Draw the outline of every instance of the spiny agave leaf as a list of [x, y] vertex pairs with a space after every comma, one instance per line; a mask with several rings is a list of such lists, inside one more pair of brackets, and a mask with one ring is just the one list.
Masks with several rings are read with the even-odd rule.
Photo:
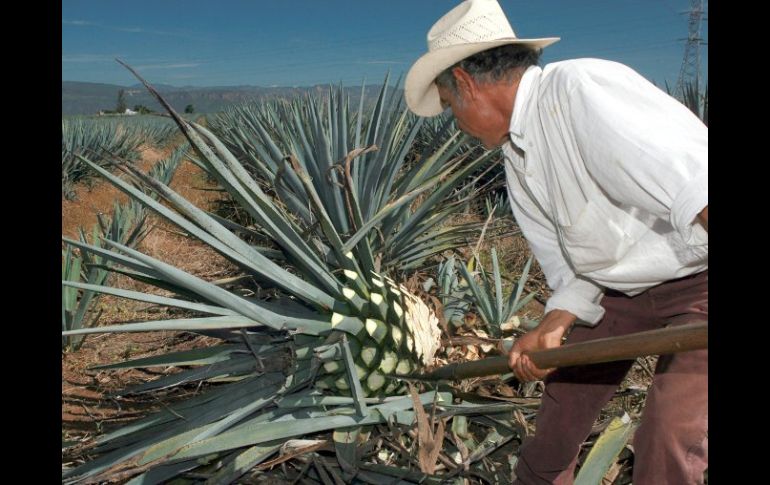
[[135, 431], [126, 435], [123, 429], [116, 431], [109, 442], [103, 442], [101, 449], [114, 450], [63, 474], [63, 478], [77, 477], [81, 479], [91, 477], [111, 467], [130, 459], [153, 445], [183, 434], [179, 441], [181, 447], [185, 437], [193, 436], [223, 417], [257, 399], [273, 395], [285, 379], [281, 373], [271, 373], [241, 381], [236, 385], [224, 386], [212, 393], [216, 398], [205, 395], [193, 399], [197, 405], [180, 410], [181, 405], [189, 405], [188, 401], [172, 405], [184, 416], [183, 420], [169, 412], [163, 414], [174, 416], [172, 420], [158, 424], [146, 419], [142, 421], [141, 427], [128, 425]]
[[97, 255], [104, 258], [133, 269], [140, 272], [157, 278], [160, 275], [149, 266], [135, 259], [119, 254], [115, 252], [99, 246], [77, 241], [62, 236], [62, 240], [67, 244]]
[[413, 224], [411, 230], [404, 230], [400, 229], [396, 232], [390, 233], [386, 239], [385, 246], [391, 251], [401, 252], [408, 251], [410, 247], [429, 245], [433, 239], [438, 238], [446, 234], [461, 233], [476, 233], [483, 224], [477, 223], [469, 223], [460, 225], [445, 227], [441, 227], [443, 222], [449, 217], [457, 212], [456, 204], [448, 204], [443, 210], [439, 210], [432, 214], [428, 215], [416, 224]]
[[358, 415], [364, 417], [367, 413], [367, 407], [365, 402], [365, 398], [360, 381], [356, 373], [354, 359], [346, 337], [343, 333], [342, 339], [340, 344], [343, 356], [343, 361], [345, 365], [349, 385], [353, 394], [354, 402], [354, 406]]
[[337, 460], [345, 472], [354, 475], [358, 462], [359, 436], [362, 434], [363, 426], [343, 429], [335, 429], [332, 434], [335, 450]]
[[[378, 189], [375, 195], [375, 201], [378, 207], [390, 196], [393, 185], [402, 167], [408, 153], [412, 146], [413, 141], [422, 126], [424, 118], [418, 118], [417, 121], [412, 123], [408, 133], [404, 138], [399, 137], [400, 146], [397, 153], [393, 156], [387, 157], [383, 156], [388, 162], [384, 166], [377, 185]], [[407, 121], [412, 116], [406, 111], [404, 111], [397, 125], [405, 125]]]
[[[362, 82], [360, 95], [359, 102], [359, 108], [357, 112], [357, 117], [355, 130], [355, 134], [354, 147], [360, 147], [362, 123], [364, 118], [364, 114], [363, 107], [364, 109], [365, 89], [365, 78]], [[359, 185], [361, 181], [360, 180], [357, 171], [353, 170], [353, 176], [356, 181], [356, 185]]]
[[188, 443], [193, 444], [206, 441], [210, 438], [216, 440], [222, 432], [231, 427], [243, 419], [269, 404], [286, 391], [287, 387], [283, 386], [279, 389], [272, 389], [271, 393], [258, 397], [251, 403], [240, 408], [229, 414], [223, 419], [187, 433], [175, 436], [148, 448], [141, 458], [141, 463], [147, 463], [170, 454], [179, 449], [188, 449], [192, 445], [182, 446]]
[[461, 273], [473, 295], [482, 316], [486, 315], [488, 316], [493, 314], [492, 306], [487, 294], [482, 289], [476, 281], [474, 277], [466, 267], [466, 265], [459, 265]]
[[[371, 146], [365, 149], [357, 149], [349, 153], [346, 157], [344, 165], [345, 175], [345, 195], [349, 204], [349, 210], [354, 230], [364, 225], [364, 220], [362, 214], [362, 210], [358, 195], [358, 188], [356, 180], [353, 176], [351, 167], [353, 160], [360, 159], [361, 155], [378, 148], [375, 146]], [[357, 246], [359, 250], [358, 254], [361, 260], [363, 266], [364, 274], [368, 274], [377, 269], [371, 244], [368, 238], [363, 238]]]
[[208, 300], [235, 311], [240, 314], [262, 324], [272, 328], [278, 329], [283, 328], [264, 318], [263, 310], [256, 305], [230, 292], [165, 263], [120, 244], [110, 241], [104, 242], [115, 247], [128, 254], [132, 257], [149, 266], [169, 280], [202, 296]]
[[[409, 217], [408, 222], [401, 227], [400, 230], [409, 231], [412, 225], [416, 224], [433, 210], [459, 182], [468, 176], [491, 158], [493, 152], [487, 152], [466, 165], [462, 168], [449, 175], [449, 170], [445, 170], [427, 180], [426, 185], [437, 187], [420, 205]], [[464, 157], [457, 162], [457, 164], [461, 163], [464, 159]]]
[[[124, 275], [134, 280], [172, 293], [176, 296], [186, 298], [188, 301], [197, 300], [202, 304], [206, 304], [208, 301], [203, 299], [198, 295], [185, 289], [156, 277], [148, 276], [146, 274], [122, 268], [118, 268], [113, 265], [108, 268], [103, 267], [111, 272]], [[220, 285], [215, 280], [210, 283]]]
[[201, 465], [196, 459], [183, 462], [176, 463], [169, 465], [165, 465], [159, 466], [137, 476], [125, 483], [125, 485], [153, 485], [163, 483], [168, 479], [172, 478], [186, 471], [189, 471]]
[[423, 267], [429, 265], [427, 259], [432, 256], [436, 256], [448, 251], [453, 250], [460, 246], [466, 245], [473, 237], [464, 235], [460, 233], [446, 236], [422, 246], [417, 246], [399, 253], [399, 256], [388, 261], [386, 268], [402, 268], [417, 265]]
[[364, 323], [360, 319], [352, 317], [344, 317], [338, 314], [328, 315], [328, 319], [324, 320], [322, 315], [316, 315], [314, 319], [300, 319], [289, 316], [267, 312], [264, 308], [260, 308], [261, 316], [261, 321], [257, 321], [248, 316], [238, 315], [228, 315], [212, 317], [190, 318], [184, 318], [133, 323], [76, 329], [62, 332], [62, 336], [101, 333], [123, 333], [172, 330], [198, 332], [205, 330], [216, 330], [258, 327], [263, 325], [276, 329], [294, 330], [311, 335], [319, 335], [335, 329], [357, 335], [364, 329]]
[[[338, 261], [342, 263], [351, 263], [352, 261], [344, 255], [342, 249], [343, 243], [326, 211], [324, 206], [312, 182], [305, 171], [299, 165], [295, 157], [290, 156], [288, 159], [292, 169], [298, 176], [303, 185], [305, 192], [308, 196], [308, 200], [312, 206], [316, 215], [317, 215], [324, 234], [331, 244], [331, 248], [335, 251], [335, 255]], [[350, 267], [350, 269], [360, 272], [357, 268]]]
[[388, 203], [376, 214], [371, 218], [350, 237], [345, 243], [343, 250], [345, 252], [349, 251], [364, 237], [368, 234], [370, 230], [374, 227], [383, 219], [399, 208], [412, 201], [423, 192], [435, 187], [439, 177], [435, 179], [431, 179], [423, 185], [417, 188], [411, 192], [400, 197]]
[[219, 307], [182, 300], [176, 299], [129, 290], [125, 290], [107, 286], [72, 282], [63, 280], [62, 285], [120, 297], [148, 303], [186, 309], [188, 310], [212, 314], [234, 316], [240, 313], [223, 307]]
[[[303, 298], [309, 298], [308, 303], [315, 304], [324, 300], [331, 304], [332, 298], [318, 288], [310, 285], [277, 265], [219, 224], [204, 211], [198, 208], [166, 186], [136, 170], [126, 167], [130, 173], [151, 187], [173, 205], [179, 212], [192, 220], [193, 224], [151, 199], [141, 200], [165, 217], [208, 244], [222, 254], [242, 266], [257, 273]], [[326, 289], [334, 291], [338, 298], [342, 296], [340, 285], [329, 272], [327, 268], [319, 264], [310, 257], [311, 251], [294, 251], [299, 259], [312, 273], [318, 277]], [[129, 195], [139, 196], [140, 191], [130, 191]], [[119, 185], [121, 181], [115, 178], [113, 182]], [[311, 297], [309, 293], [316, 294]]]
[[508, 306], [507, 315], [510, 317], [520, 308], [527, 304], [536, 294], [532, 293], [526, 297], [524, 301], [519, 301], [525, 286], [533, 260], [533, 256], [530, 256], [522, 271], [522, 274], [518, 281], [515, 293], [512, 293]]
[[242, 376], [253, 372], [257, 367], [257, 362], [251, 354], [239, 354], [237, 355], [231, 355], [229, 359], [209, 365], [186, 370], [173, 374], [163, 376], [155, 380], [121, 390], [118, 395], [128, 395], [145, 393], [150, 391], [178, 386], [182, 384], [225, 376]]
[[[412, 407], [411, 398], [397, 401], [369, 408], [370, 412], [363, 418], [339, 415], [280, 422], [264, 423], [253, 425], [249, 422], [243, 423], [232, 430], [211, 438], [193, 443], [181, 448], [171, 459], [176, 460], [204, 456], [209, 454], [262, 443], [273, 440], [309, 434], [334, 429], [379, 423], [384, 420], [383, 414], [394, 415], [403, 424], [410, 424], [414, 418], [413, 413], [403, 413], [396, 416], [396, 411], [403, 411]], [[420, 395], [421, 402], [425, 405], [432, 403], [436, 392], [428, 392]], [[145, 453], [139, 462], [146, 463], [160, 456], [156, 453]]]
[[625, 446], [630, 436], [633, 426], [630, 417], [624, 412], [622, 417], [615, 417], [601, 435], [592, 448], [581, 467], [575, 480], [575, 485], [600, 485], [604, 476], [616, 460], [619, 454]]
[[97, 451], [102, 452], [107, 450], [126, 446], [146, 439], [153, 443], [171, 435], [161, 435], [178, 423], [178, 419], [184, 419], [186, 423], [198, 425], [220, 418], [248, 402], [265, 389], [280, 385], [284, 378], [280, 373], [269, 373], [261, 376], [250, 377], [238, 383], [220, 386], [186, 400], [172, 404], [157, 413], [131, 423], [97, 439]]
[[397, 188], [396, 194], [401, 195], [414, 189], [425, 180], [431, 178], [437, 171], [441, 171], [446, 165], [448, 161], [456, 152], [456, 147], [460, 144], [463, 137], [460, 131], [457, 131], [445, 141], [442, 146], [433, 152], [427, 157], [420, 157], [425, 161], [414, 165], [412, 169], [401, 179], [405, 182]]
[[180, 366], [201, 365], [210, 364], [223, 361], [229, 358], [230, 354], [236, 351], [247, 351], [245, 345], [224, 344], [220, 345], [170, 353], [149, 357], [130, 360], [113, 364], [106, 364], [89, 367], [89, 370], [106, 370], [119, 369], [142, 368], [162, 366]]
[[218, 215], [214, 213], [208, 212], [207, 214], [218, 222], [225, 227], [233, 231], [240, 232], [253, 238], [261, 242], [268, 242], [272, 240], [272, 239], [265, 235], [249, 228], [243, 226]]
[[[312, 304], [318, 304], [326, 308], [334, 308], [333, 298], [276, 265], [246, 245], [245, 253], [251, 258], [245, 258], [231, 248], [220, 243], [207, 232], [190, 223], [143, 193], [92, 163], [86, 161], [91, 166], [123, 191], [141, 201], [146, 205], [202, 240], [233, 261], [246, 268], [270, 278], [277, 285], [283, 287]], [[208, 152], [209, 162], [222, 164], [193, 130], [190, 130], [185, 121], [181, 119], [169, 108], [192, 144], [200, 151]], [[199, 216], [209, 228], [221, 227], [204, 213], [181, 198], [175, 200], [191, 214]], [[162, 190], [165, 196], [176, 195], [161, 183], [145, 176], [144, 181], [154, 188]], [[245, 243], [225, 230], [228, 234], [218, 233], [232, 244], [239, 246]], [[137, 76], [154, 94], [158, 94], [138, 75]], [[144, 175], [134, 170], [132, 174], [142, 179]], [[231, 174], [226, 169], [222, 169], [224, 174]], [[322, 276], [326, 270], [324, 269], [317, 276]], [[211, 140], [216, 146], [219, 140]], [[167, 105], [161, 98], [161, 103]]]
[[[299, 160], [302, 164], [304, 169], [309, 172], [312, 178], [319, 181], [324, 179], [324, 175], [318, 163], [308, 163], [306, 161], [315, 160], [315, 152], [310, 142], [313, 137], [306, 127], [302, 120], [304, 114], [300, 112], [300, 105], [294, 104], [291, 111], [290, 118], [293, 127], [295, 127], [298, 139], [287, 134], [280, 138], [292, 142], [294, 148], [289, 152], [298, 154]], [[292, 188], [294, 193], [301, 193], [301, 182], [296, 178], [296, 174], [290, 174]], [[330, 197], [329, 190], [332, 189], [325, 184], [319, 184], [319, 188], [322, 197], [326, 202]], [[272, 138], [263, 131], [260, 133], [262, 142], [268, 144], [273, 142]], [[284, 157], [279, 155], [274, 160], [280, 160]], [[269, 173], [264, 174], [269, 177]]]
[[[241, 240], [231, 234], [230, 243], [236, 239], [250, 249], [246, 249], [248, 256], [253, 256], [257, 261], [249, 260], [230, 246], [223, 243], [208, 232], [200, 228], [139, 190], [86, 159], [81, 157], [84, 163], [88, 164], [119, 189], [128, 195], [135, 198], [162, 216], [206, 243], [224, 256], [244, 267], [259, 273], [256, 268], [256, 262], [270, 261], [252, 249]], [[157, 181], [153, 181], [153, 188], [157, 188], [161, 185]], [[209, 227], [217, 227], [212, 224], [208, 224]], [[192, 204], [186, 203], [188, 208]]]
[[[352, 406], [354, 402], [353, 397], [339, 396], [313, 395], [309, 396], [297, 395], [299, 396], [287, 396], [283, 398], [276, 403], [279, 408], [283, 408], [292, 409], [310, 407], [333, 406]], [[402, 398], [398, 396], [391, 396], [384, 398], [365, 398], [364, 401], [368, 404], [381, 404]]]
[[210, 428], [203, 430], [192, 438], [189, 442], [195, 442], [206, 439], [210, 437], [218, 435], [257, 411], [269, 405], [274, 403], [275, 399], [284, 394], [287, 390], [286, 382], [284, 385], [265, 396], [255, 399], [249, 404], [240, 408], [213, 424]]
[[283, 440], [275, 440], [251, 447], [242, 452], [236, 453], [230, 459], [225, 461], [223, 467], [206, 480], [203, 485], [215, 485], [231, 483], [278, 451], [283, 444]]
[[496, 320], [497, 324], [502, 323], [503, 315], [503, 300], [502, 283], [496, 249], [492, 247], [491, 252], [493, 274], [495, 289], [495, 300], [496, 304], [495, 309]]
[[[194, 128], [206, 136], [208, 141], [212, 143], [227, 164], [227, 168], [221, 167], [218, 171], [223, 179], [220, 183], [224, 183], [229, 176], [234, 179], [228, 182], [231, 188], [230, 194], [235, 196], [259, 223], [270, 232], [274, 240], [282, 245], [286, 251], [292, 255], [298, 263], [305, 265], [309, 270], [309, 274], [319, 277], [321, 282], [330, 288], [336, 288], [339, 296], [339, 290], [336, 286], [336, 282], [322, 263], [307, 245], [298, 232], [282, 214], [278, 213], [272, 203], [242, 166], [220, 141], [208, 129], [193, 123]], [[214, 157], [210, 161], [214, 165], [219, 160]]]
[[[388, 72], [381, 88], [375, 108], [370, 119], [367, 135], [367, 146], [375, 145], [381, 147], [388, 131], [388, 126], [390, 119], [388, 115], [398, 113], [394, 110], [389, 110], [386, 104], [389, 76]], [[367, 202], [364, 212], [369, 219], [380, 207], [371, 195], [376, 193], [377, 185], [381, 175], [379, 170], [366, 170], [364, 173], [365, 177], [362, 185], [363, 195], [369, 194], [370, 198]], [[375, 160], [381, 162], [376, 164], [377, 166], [381, 165], [384, 158], [384, 152], [381, 151], [376, 154]]]

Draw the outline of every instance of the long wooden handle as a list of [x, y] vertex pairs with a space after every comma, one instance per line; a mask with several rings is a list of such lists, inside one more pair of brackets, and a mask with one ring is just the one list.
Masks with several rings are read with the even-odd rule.
[[[564, 345], [557, 348], [534, 352], [528, 354], [537, 367], [541, 369], [572, 366], [631, 359], [649, 355], [660, 355], [708, 348], [708, 322], [700, 322], [678, 326], [671, 326], [655, 330]], [[509, 373], [508, 356], [500, 356], [470, 362], [450, 364], [423, 375], [407, 376], [422, 380], [453, 380]]]

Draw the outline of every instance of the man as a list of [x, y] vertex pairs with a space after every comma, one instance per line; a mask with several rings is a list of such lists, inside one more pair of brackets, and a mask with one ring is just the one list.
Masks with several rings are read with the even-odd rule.
[[[627, 361], [559, 369], [537, 369], [526, 352], [559, 346], [565, 334], [570, 343], [708, 319], [708, 214], [708, 130], [692, 112], [624, 65], [596, 59], [578, 59], [537, 67], [540, 50], [559, 38], [518, 39], [496, 0], [468, 0], [441, 18], [428, 33], [428, 52], [414, 63], [406, 78], [405, 95], [411, 111], [422, 116], [435, 116], [450, 107], [460, 129], [480, 140], [487, 148], [502, 146], [509, 194], [515, 217], [553, 290], [540, 325], [516, 341], [510, 353], [510, 367], [521, 381], [545, 378], [545, 390], [536, 422], [536, 436], [524, 442], [516, 469], [517, 483], [572, 483], [579, 449], [601, 411], [634, 362]], [[702, 483], [707, 463], [707, 349], [660, 357], [642, 419], [634, 438], [634, 485]]]

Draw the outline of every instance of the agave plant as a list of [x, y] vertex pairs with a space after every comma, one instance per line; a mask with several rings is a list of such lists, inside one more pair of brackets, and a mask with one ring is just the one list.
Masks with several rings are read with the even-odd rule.
[[[108, 263], [99, 256], [86, 252], [79, 254], [74, 252], [72, 244], [65, 244], [62, 254], [62, 279], [68, 283], [62, 288], [62, 330], [67, 331], [94, 326], [102, 312], [95, 313], [92, 308], [99, 295], [93, 291], [88, 290], [86, 285], [103, 285], [109, 276]], [[98, 246], [102, 238], [119, 241], [129, 246], [135, 246], [146, 234], [144, 226], [145, 217], [141, 205], [132, 202], [125, 206], [115, 203], [111, 217], [99, 214], [97, 223], [92, 229], [91, 241]], [[82, 335], [62, 338], [62, 347], [76, 350], [82, 344]], [[87, 243], [88, 238], [83, 228], [79, 228], [79, 238], [82, 243]]]
[[[419, 122], [406, 113], [402, 99], [386, 100], [384, 88], [373, 111], [350, 114], [342, 94], [331, 92], [325, 108], [314, 101], [286, 106], [280, 117], [253, 121], [267, 132], [252, 148], [251, 166], [268, 166], [257, 179], [212, 131], [177, 115], [151, 86], [144, 83], [172, 115], [198, 155], [198, 160], [254, 221], [260, 232], [201, 210], [158, 181], [121, 162], [117, 165], [131, 180], [158, 195], [163, 203], [81, 155], [79, 159], [132, 197], [215, 249], [271, 293], [268, 299], [242, 295], [196, 277], [117, 242], [105, 240], [104, 247], [71, 240], [67, 243], [111, 261], [123, 273], [175, 295], [162, 296], [95, 285], [79, 285], [83, 289], [188, 310], [187, 318], [68, 331], [65, 335], [105, 332], [184, 330], [222, 337], [222, 345], [100, 367], [104, 369], [152, 366], [194, 366], [125, 392], [145, 392], [197, 381], [227, 382], [200, 395], [100, 438], [94, 452], [98, 458], [64, 474], [66, 480], [93, 480], [120, 471], [141, 476], [136, 483], [155, 483], [197, 466], [214, 470], [211, 483], [227, 483], [276, 450], [287, 438], [326, 430], [353, 427], [352, 436], [358, 436], [361, 426], [391, 419], [406, 423], [415, 417], [406, 411], [449, 401], [449, 397], [427, 392], [418, 399], [386, 397], [404, 389], [401, 381], [386, 378], [389, 373], [406, 373], [429, 364], [439, 346], [439, 331], [433, 311], [392, 277], [449, 244], [433, 226], [446, 218], [448, 209], [461, 207], [453, 198], [455, 189], [490, 162], [491, 153], [459, 152], [465, 143], [457, 134], [449, 136], [410, 167], [403, 166]], [[338, 455], [349, 456], [351, 441], [338, 438]], [[249, 241], [262, 239], [267, 235], [273, 247], [254, 246]], [[346, 125], [355, 117], [354, 136], [347, 137]], [[469, 413], [474, 406], [467, 404], [452, 412]], [[328, 410], [329, 405], [345, 405], [343, 409]]]
[[438, 270], [438, 296], [442, 304], [444, 315], [444, 319], [456, 327], [461, 326], [465, 320], [465, 315], [469, 312], [471, 305], [471, 293], [468, 283], [460, 278], [458, 274], [456, 259], [454, 255], [450, 255], [447, 259], [442, 261], [439, 265]]
[[[403, 108], [402, 97], [386, 97], [387, 89], [381, 89], [372, 113], [367, 116], [363, 109], [363, 88], [358, 111], [351, 110], [341, 88], [337, 90], [331, 89], [325, 99], [309, 97], [288, 102], [283, 100], [233, 109], [211, 122], [211, 129], [236, 157], [254, 173], [304, 225], [311, 226], [318, 222], [307, 206], [306, 181], [317, 195], [317, 203], [326, 209], [329, 222], [339, 234], [351, 234], [361, 229], [364, 222], [376, 220], [368, 229], [375, 230], [368, 237], [368, 244], [377, 258], [368, 270], [404, 271], [422, 266], [427, 259], [447, 249], [466, 244], [478, 233], [480, 223], [442, 227], [442, 223], [455, 214], [477, 195], [473, 182], [465, 178], [480, 166], [476, 163], [467, 165], [467, 170], [450, 172], [464, 160], [457, 155], [473, 157], [474, 152], [453, 127], [453, 119], [444, 119], [441, 127], [426, 123]], [[388, 204], [413, 192], [430, 180], [440, 180], [449, 176], [416, 207], [402, 202], [385, 216], [374, 219]], [[493, 155], [475, 152], [477, 162]], [[461, 188], [470, 188], [458, 198]], [[418, 145], [414, 144], [416, 137], [424, 140]]]
[[[513, 287], [511, 292], [506, 299], [503, 290], [502, 279], [496, 249], [492, 247], [491, 254], [492, 277], [485, 271], [483, 266], [477, 258], [479, 283], [474, 275], [466, 265], [458, 264], [460, 270], [472, 296], [471, 300], [492, 336], [500, 337], [505, 325], [515, 322], [513, 327], [518, 327], [521, 323], [516, 314], [535, 297], [536, 293], [532, 292], [522, 298], [523, 293], [533, 259], [531, 256], [523, 268], [521, 277]], [[526, 320], [523, 325], [528, 328], [537, 324], [533, 321]]]
[[91, 160], [105, 167], [108, 163], [101, 155], [106, 152], [128, 160], [136, 159], [139, 147], [145, 142], [161, 147], [168, 141], [174, 126], [167, 120], [154, 117], [148, 118], [144, 117], [115, 119], [74, 117], [62, 119], [62, 196], [71, 200], [74, 196], [74, 184], [94, 175], [79, 160], [77, 156], [88, 153]]
[[[93, 308], [98, 298], [98, 293], [86, 288], [104, 285], [109, 275], [109, 269], [111, 262], [99, 256], [88, 252], [76, 253], [71, 244], [65, 244], [62, 254], [62, 279], [68, 283], [62, 288], [62, 331], [91, 327], [98, 321], [101, 312], [95, 312]], [[102, 238], [118, 242], [133, 248], [148, 234], [145, 225], [147, 214], [142, 205], [134, 200], [130, 200], [125, 204], [115, 203], [110, 217], [99, 214], [90, 239], [95, 246], [100, 247]], [[172, 155], [154, 165], [150, 172], [150, 176], [168, 185], [189, 145], [183, 144], [174, 151]], [[62, 347], [77, 350], [82, 342], [82, 335], [62, 338]], [[79, 239], [81, 243], [87, 243], [88, 239], [83, 228], [79, 228]]]

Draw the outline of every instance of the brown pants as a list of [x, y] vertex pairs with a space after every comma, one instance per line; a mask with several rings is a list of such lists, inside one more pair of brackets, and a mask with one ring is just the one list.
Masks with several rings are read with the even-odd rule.
[[[648, 393], [641, 423], [634, 436], [634, 485], [702, 484], [704, 471], [708, 463], [707, 429], [708, 413], [708, 350], [679, 353], [660, 357], [655, 372], [655, 377]], [[536, 421], [536, 435], [524, 441], [515, 472], [518, 484], [572, 484], [579, 448], [588, 436], [601, 410], [613, 395], [634, 362], [633, 360], [557, 369], [545, 379], [545, 389]], [[655, 329], [665, 326], [708, 320], [708, 271], [664, 283], [634, 297], [628, 297], [616, 292], [607, 292], [601, 303], [607, 313], [596, 327], [575, 327], [566, 341], [571, 343]]]

